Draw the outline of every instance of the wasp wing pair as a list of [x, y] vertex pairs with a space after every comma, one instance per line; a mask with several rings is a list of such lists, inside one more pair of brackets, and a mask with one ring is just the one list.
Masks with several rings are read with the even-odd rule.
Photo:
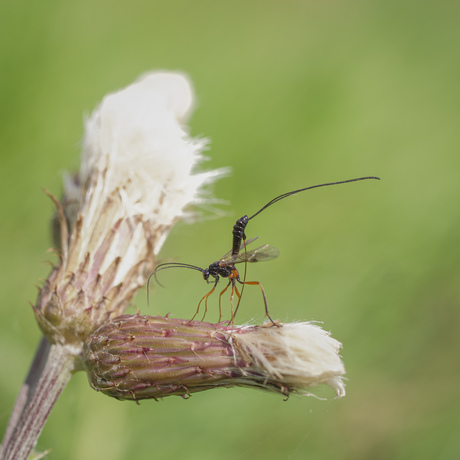
[[279, 249], [268, 244], [256, 248], [249, 251], [245, 250], [249, 245], [259, 238], [258, 236], [244, 241], [242, 241], [240, 246], [239, 253], [232, 255], [232, 250], [225, 254], [219, 261], [222, 265], [232, 265], [245, 262], [250, 263], [268, 261], [277, 258], [280, 254]]

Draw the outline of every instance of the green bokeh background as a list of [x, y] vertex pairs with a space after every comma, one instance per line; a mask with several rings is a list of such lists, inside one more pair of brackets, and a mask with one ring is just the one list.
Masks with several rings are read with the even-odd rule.
[[[49, 221], [53, 207], [41, 190], [42, 186], [59, 195], [63, 170], [77, 170], [83, 113], [91, 111], [106, 93], [124, 86], [149, 69], [185, 70], [194, 82], [198, 101], [190, 132], [212, 139], [207, 168], [231, 166], [233, 174], [215, 184], [212, 192], [221, 199], [219, 219], [203, 208], [205, 219], [192, 226], [177, 224], [160, 256], [205, 266], [228, 250], [231, 227], [238, 216], [253, 212], [279, 193], [309, 185], [373, 174], [383, 179], [316, 190], [283, 201], [251, 221], [248, 233], [281, 249], [279, 260], [250, 267], [249, 276], [264, 282], [272, 315], [284, 321], [317, 319], [344, 344], [343, 356], [347, 369], [347, 396], [337, 401], [327, 388], [317, 392], [329, 400], [294, 397], [285, 402], [279, 397], [247, 389], [214, 390], [185, 400], [174, 398], [137, 404], [113, 400], [91, 390], [82, 372], [73, 378], [52, 413], [37, 446], [41, 449], [52, 448], [51, 459], [307, 459], [460, 459], [459, 342], [460, 213], [459, 209], [460, 57], [460, 5], [452, 1], [203, 1], [139, 1], [20, 2], [5, 0], [0, 4], [0, 194], [1, 198], [0, 269], [0, 430], [4, 430], [15, 398], [41, 336], [28, 303], [36, 298], [35, 284], [48, 273]], [[155, 289], [149, 308], [143, 291], [137, 296], [137, 306], [145, 314], [172, 313], [177, 317], [189, 318], [207, 287], [196, 272], [170, 271], [161, 278], [169, 289]], [[239, 321], [263, 320], [263, 307], [258, 289], [246, 289]], [[208, 319], [217, 320], [216, 304]]]

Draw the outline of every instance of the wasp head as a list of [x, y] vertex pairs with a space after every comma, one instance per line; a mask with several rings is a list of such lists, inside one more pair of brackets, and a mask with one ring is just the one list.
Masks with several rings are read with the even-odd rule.
[[207, 269], [203, 269], [202, 272], [204, 280], [209, 283], [209, 279], [210, 273], [209, 268], [205, 268]]

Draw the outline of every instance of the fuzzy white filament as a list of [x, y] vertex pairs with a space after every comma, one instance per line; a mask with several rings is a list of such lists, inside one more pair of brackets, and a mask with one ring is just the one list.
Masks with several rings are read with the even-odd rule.
[[345, 396], [345, 387], [343, 381], [345, 368], [339, 354], [342, 345], [319, 326], [308, 322], [284, 324], [280, 327], [248, 327], [248, 333], [244, 333], [246, 328], [242, 328], [240, 333], [233, 335], [233, 345], [242, 352], [250, 356], [257, 367], [263, 370], [270, 378], [293, 386], [300, 392], [304, 391], [307, 395], [306, 389], [321, 384], [326, 384], [332, 387], [336, 392], [337, 397]]
[[86, 122], [80, 178], [83, 184], [96, 171], [101, 172], [107, 169], [107, 175], [97, 192], [106, 197], [117, 187], [129, 183], [122, 198], [123, 211], [129, 214], [143, 214], [152, 218], [160, 225], [169, 225], [173, 219], [182, 214], [183, 207], [198, 199], [198, 189], [217, 174], [213, 172], [192, 175], [192, 170], [201, 158], [201, 152], [206, 143], [204, 139], [192, 139], [185, 130], [183, 124], [192, 108], [193, 100], [191, 87], [187, 78], [181, 74], [163, 73], [152, 73], [143, 77], [137, 82], [118, 92], [106, 96], [100, 105]]
[[[140, 227], [146, 223], [163, 230], [161, 237], [156, 240], [153, 253], [158, 253], [169, 229], [176, 220], [184, 215], [184, 207], [198, 201], [201, 186], [217, 177], [223, 171], [212, 171], [196, 174], [191, 173], [202, 157], [201, 153], [206, 143], [206, 139], [194, 139], [189, 136], [184, 125], [193, 106], [193, 97], [191, 85], [185, 76], [177, 73], [154, 72], [146, 75], [136, 82], [124, 89], [106, 96], [86, 122], [80, 176], [80, 184], [87, 188], [92, 198], [88, 200], [88, 193], [81, 195], [80, 210], [84, 216], [81, 234], [83, 240], [91, 241], [97, 248], [105, 235], [97, 231], [98, 221], [107, 209], [107, 201], [115, 192], [119, 201], [117, 209], [109, 215], [111, 220], [104, 225], [111, 227], [121, 218], [130, 220], [130, 224], [139, 226], [137, 231], [131, 233], [132, 243], [124, 257], [123, 266], [127, 268], [118, 272], [117, 281], [121, 281], [136, 258], [139, 246], [145, 246], [145, 233]], [[116, 251], [106, 259], [99, 270], [106, 268], [117, 255]]]

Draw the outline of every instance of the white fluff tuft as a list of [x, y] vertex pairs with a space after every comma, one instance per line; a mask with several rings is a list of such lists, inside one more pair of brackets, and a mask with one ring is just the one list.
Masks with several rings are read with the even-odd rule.
[[220, 175], [221, 171], [213, 171], [192, 175], [192, 170], [202, 158], [201, 153], [206, 144], [206, 139], [193, 139], [187, 133], [182, 124], [186, 121], [193, 105], [193, 95], [190, 82], [185, 76], [177, 73], [156, 72], [147, 74], [133, 84], [124, 89], [106, 96], [100, 105], [86, 122], [80, 179], [83, 185], [96, 170], [100, 172], [107, 171], [100, 193], [106, 197], [117, 187], [130, 181], [123, 195], [124, 211], [129, 214], [142, 214], [152, 217], [158, 225], [170, 225], [173, 220], [183, 215], [184, 207], [198, 200], [199, 190], [201, 186]]
[[343, 381], [345, 369], [339, 354], [341, 344], [320, 327], [308, 322], [284, 324], [281, 327], [248, 327], [249, 331], [234, 336], [236, 346], [252, 357], [257, 367], [274, 379], [296, 388], [303, 393], [307, 388], [321, 384], [327, 384], [335, 390], [337, 397], [345, 396], [345, 387]]

